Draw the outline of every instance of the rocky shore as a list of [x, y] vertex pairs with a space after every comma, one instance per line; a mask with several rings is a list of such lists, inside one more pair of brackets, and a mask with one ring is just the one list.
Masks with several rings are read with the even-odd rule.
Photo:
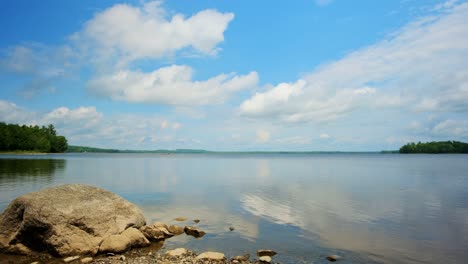
[[[273, 257], [277, 254], [274, 250], [258, 249], [255, 257], [247, 254], [238, 256], [228, 256], [220, 252], [194, 252], [184, 248], [168, 249], [162, 249], [165, 240], [177, 235], [188, 235], [197, 238], [202, 238], [206, 233], [195, 225], [199, 223], [200, 219], [192, 219], [193, 225], [167, 225], [158, 221], [148, 225], [139, 208], [113, 193], [94, 187], [86, 185], [73, 184], [59, 186], [24, 195], [14, 200], [10, 204], [0, 216], [0, 258], [3, 263], [23, 263], [27, 264], [52, 263], [129, 263], [133, 264], [158, 263], [245, 263], [274, 263]], [[337, 261], [339, 256], [328, 256], [329, 261]], [[180, 222], [186, 221], [185, 216], [173, 219]], [[228, 229], [233, 231], [234, 227]]]

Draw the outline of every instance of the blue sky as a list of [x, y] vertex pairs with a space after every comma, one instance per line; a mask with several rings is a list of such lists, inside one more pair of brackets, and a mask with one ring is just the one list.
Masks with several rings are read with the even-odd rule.
[[272, 1], [33, 1], [18, 0], [3, 3], [0, 13], [0, 120], [6, 122], [43, 125], [53, 123], [71, 144], [128, 149], [162, 149], [191, 148], [217, 150], [331, 150], [356, 151], [395, 149], [410, 141], [449, 140], [468, 140], [468, 3], [464, 1], [406, 0], [368, 1], [320, 0], [283, 2]]

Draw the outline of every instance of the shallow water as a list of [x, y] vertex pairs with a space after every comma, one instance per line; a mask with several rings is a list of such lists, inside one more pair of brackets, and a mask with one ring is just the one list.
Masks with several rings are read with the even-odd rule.
[[[4, 209], [12, 199], [25, 193], [64, 183], [84, 183], [94, 185], [113, 191], [141, 207], [148, 221], [174, 222], [174, 218], [181, 216], [202, 220], [198, 225], [209, 234], [198, 240], [184, 235], [169, 239], [165, 244], [165, 248], [184, 247], [199, 251], [212, 250], [225, 252], [229, 256], [247, 253], [255, 254], [256, 249], [269, 248], [280, 252], [273, 260], [285, 263], [327, 263], [325, 255], [336, 254], [344, 257], [343, 263], [464, 263], [468, 255], [468, 155], [338, 154], [261, 154], [257, 155], [217, 154], [62, 154], [32, 156], [0, 155], [0, 211]], [[190, 220], [181, 224], [192, 224]], [[231, 225], [235, 231], [228, 231]]]

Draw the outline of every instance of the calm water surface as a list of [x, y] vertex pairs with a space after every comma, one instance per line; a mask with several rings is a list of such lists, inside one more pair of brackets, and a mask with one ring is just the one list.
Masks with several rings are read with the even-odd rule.
[[[326, 154], [298, 155], [222, 155], [184, 154], [170, 155], [148, 154], [66, 154], [61, 155], [19, 156], [0, 155], [0, 211], [4, 209], [12, 199], [25, 193], [64, 183], [85, 183], [111, 190], [141, 207], [148, 222], [159, 221], [170, 223], [178, 216], [201, 219], [199, 226], [209, 234], [198, 240], [184, 235], [166, 240], [165, 247], [169, 249], [181, 246], [199, 251], [213, 250], [226, 252], [229, 257], [250, 252], [253, 256], [258, 248], [272, 248], [280, 253], [273, 259], [286, 263], [327, 263], [323, 256], [334, 253], [345, 257], [341, 263], [466, 263], [468, 256], [468, 155]], [[232, 233], [229, 226], [236, 227]]]

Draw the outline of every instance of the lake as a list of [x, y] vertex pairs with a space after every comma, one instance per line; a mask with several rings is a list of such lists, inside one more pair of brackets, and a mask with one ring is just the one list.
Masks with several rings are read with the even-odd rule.
[[[65, 183], [85, 183], [113, 191], [139, 206], [143, 211], [148, 222], [158, 221], [173, 223], [175, 218], [181, 216], [202, 220], [198, 225], [208, 234], [199, 240], [183, 235], [166, 240], [165, 248], [185, 247], [198, 251], [212, 250], [225, 252], [229, 257], [246, 253], [254, 256], [257, 249], [268, 248], [280, 252], [272, 259], [284, 263], [328, 263], [324, 256], [335, 254], [345, 257], [340, 263], [466, 263], [468, 256], [468, 155], [337, 154], [102, 154], [52, 154], [48, 155], [0, 155], [0, 208], [1, 212], [16, 197], [29, 192]], [[228, 230], [231, 225], [235, 231]]]

